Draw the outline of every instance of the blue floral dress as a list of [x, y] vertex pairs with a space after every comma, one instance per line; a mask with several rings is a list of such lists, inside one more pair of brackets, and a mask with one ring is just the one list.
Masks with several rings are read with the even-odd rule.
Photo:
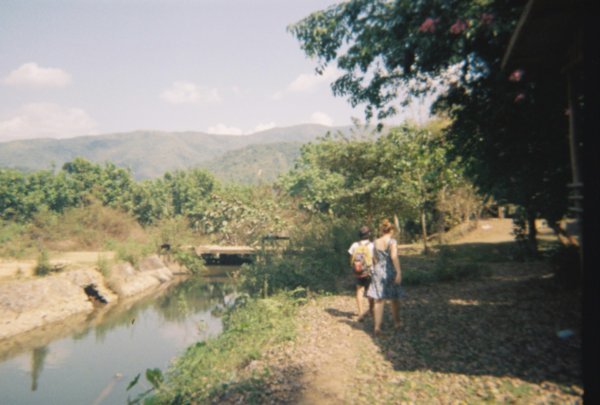
[[391, 238], [385, 250], [380, 250], [374, 247], [375, 255], [375, 263], [372, 272], [371, 282], [367, 291], [365, 292], [367, 297], [379, 300], [380, 299], [395, 299], [403, 297], [403, 292], [399, 285], [394, 283], [396, 273], [390, 254], [390, 247], [397, 244], [396, 240]]

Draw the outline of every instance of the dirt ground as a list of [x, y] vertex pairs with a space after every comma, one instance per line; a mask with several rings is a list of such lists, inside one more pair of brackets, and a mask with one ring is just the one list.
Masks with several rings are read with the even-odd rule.
[[[114, 258], [116, 252], [108, 251], [74, 251], [72, 252], [60, 252], [51, 254], [49, 258], [50, 264], [64, 268], [73, 269], [85, 267], [93, 267], [97, 265], [100, 260], [110, 260]], [[35, 268], [37, 264], [37, 260], [24, 260], [4, 259], [0, 258], [0, 282], [11, 280], [17, 278], [25, 278], [32, 277]]]
[[[356, 318], [356, 303], [352, 293], [324, 297], [313, 300], [301, 309], [299, 317], [301, 326], [298, 338], [288, 344], [269, 349], [265, 357], [249, 367], [255, 370], [267, 365], [271, 371], [258, 403], [326, 404], [419, 403], [582, 403], [580, 291], [559, 289], [553, 279], [551, 270], [545, 262], [489, 262], [491, 272], [482, 279], [405, 287], [406, 296], [401, 303], [402, 328], [392, 330], [389, 307], [386, 303], [384, 319], [384, 337], [374, 337], [371, 317], [360, 323]], [[478, 228], [453, 244], [510, 243], [513, 239], [510, 220], [480, 221]], [[248, 393], [230, 393], [216, 402], [246, 403]]]

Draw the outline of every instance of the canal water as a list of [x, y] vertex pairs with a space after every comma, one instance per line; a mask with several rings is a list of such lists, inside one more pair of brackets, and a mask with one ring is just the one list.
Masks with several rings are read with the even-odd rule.
[[[90, 315], [76, 316], [60, 324], [42, 328], [9, 341], [0, 342], [0, 405], [37, 404], [125, 404], [152, 386], [144, 378], [146, 369], [158, 368], [165, 372], [171, 361], [193, 343], [219, 335], [222, 330], [221, 314], [234, 295], [234, 286], [228, 280], [227, 273], [237, 268], [228, 266], [209, 267], [209, 276], [186, 278], [159, 291], [133, 301], [119, 303], [99, 309]], [[140, 381], [128, 391], [129, 383], [141, 372]]]

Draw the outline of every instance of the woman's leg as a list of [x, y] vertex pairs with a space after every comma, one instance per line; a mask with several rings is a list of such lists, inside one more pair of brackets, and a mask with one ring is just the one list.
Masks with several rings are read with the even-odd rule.
[[374, 301], [374, 330], [375, 334], [377, 334], [381, 332], [381, 326], [383, 317], [384, 301], [380, 299]]
[[360, 318], [363, 314], [363, 304], [364, 290], [365, 290], [364, 286], [356, 284], [356, 300], [357, 304], [358, 312], [357, 316]]

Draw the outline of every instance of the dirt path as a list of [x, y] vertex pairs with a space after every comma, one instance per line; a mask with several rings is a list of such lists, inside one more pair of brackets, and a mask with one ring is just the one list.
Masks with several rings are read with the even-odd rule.
[[[489, 263], [491, 273], [479, 280], [406, 287], [407, 296], [401, 304], [402, 328], [398, 331], [390, 330], [391, 321], [389, 307], [385, 307], [384, 324], [388, 329], [383, 337], [377, 338], [372, 335], [372, 319], [357, 323], [355, 315], [355, 301], [351, 293], [319, 298], [302, 307], [299, 316], [301, 328], [295, 341], [269, 350], [264, 361], [271, 371], [262, 403], [324, 404], [419, 403], [582, 403], [582, 389], [580, 355], [581, 339], [580, 296], [578, 291], [563, 291], [556, 289], [547, 264], [536, 262]], [[506, 221], [482, 221], [477, 230], [464, 238], [465, 243], [494, 243], [510, 241], [512, 228]], [[560, 331], [573, 335], [562, 339], [558, 336]]]

